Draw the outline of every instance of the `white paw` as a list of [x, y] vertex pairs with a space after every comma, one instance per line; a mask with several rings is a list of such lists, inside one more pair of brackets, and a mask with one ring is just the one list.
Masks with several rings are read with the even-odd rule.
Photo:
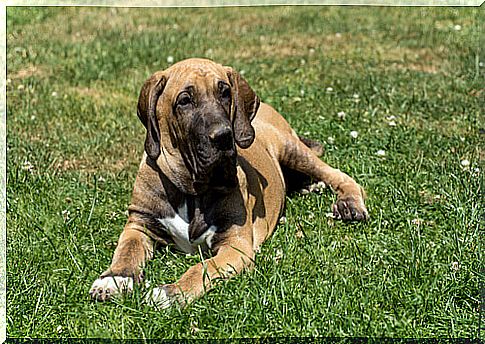
[[155, 287], [152, 291], [148, 292], [148, 293], [145, 297], [145, 302], [150, 305], [152, 306], [156, 306], [157, 308], [164, 309], [169, 307], [172, 305], [173, 301], [167, 294], [163, 287]]
[[122, 293], [127, 293], [133, 291], [133, 278], [129, 277], [115, 276], [107, 276], [102, 278], [95, 280], [89, 292], [92, 298], [99, 301], [104, 301], [109, 299], [115, 295], [118, 295]]

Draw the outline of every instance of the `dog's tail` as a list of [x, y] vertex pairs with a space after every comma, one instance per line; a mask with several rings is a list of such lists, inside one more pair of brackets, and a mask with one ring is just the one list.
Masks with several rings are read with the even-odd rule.
[[[306, 189], [315, 182], [306, 174], [296, 171], [285, 166], [282, 166], [282, 169], [285, 180], [286, 185], [287, 193], [299, 192], [303, 189]], [[318, 157], [322, 156], [324, 152], [324, 148], [322, 144], [318, 141], [299, 136], [300, 141], [312, 150]]]

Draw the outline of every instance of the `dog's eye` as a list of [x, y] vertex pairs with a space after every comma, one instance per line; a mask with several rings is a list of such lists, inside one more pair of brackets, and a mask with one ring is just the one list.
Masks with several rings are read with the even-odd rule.
[[229, 99], [231, 96], [231, 92], [229, 88], [224, 88], [226, 89], [223, 89], [221, 96], [224, 99]]
[[180, 95], [179, 96], [177, 101], [177, 105], [181, 106], [185, 106], [191, 103], [191, 98], [189, 94], [188, 93], [184, 93]]
[[221, 81], [218, 86], [219, 86], [219, 89], [221, 96], [222, 99], [230, 99], [231, 95], [231, 90], [229, 86], [225, 83]]

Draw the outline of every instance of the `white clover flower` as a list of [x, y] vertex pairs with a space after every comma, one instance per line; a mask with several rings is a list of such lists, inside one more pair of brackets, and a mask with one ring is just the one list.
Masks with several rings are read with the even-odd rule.
[[[314, 192], [319, 193], [323, 191], [326, 187], [326, 185], [324, 182], [320, 181], [320, 182], [315, 183], [308, 186], [308, 190], [311, 192]], [[311, 217], [313, 217], [313, 212], [312, 215]]]
[[452, 262], [451, 265], [451, 269], [455, 272], [459, 271], [460, 267], [460, 266], [459, 262], [455, 261], [456, 262]]
[[305, 94], [305, 92], [302, 88], [300, 91], [301, 96], [304, 96]]
[[57, 97], [58, 95], [59, 94], [55, 91], [54, 90], [51, 94], [52, 97]]
[[423, 220], [418, 218], [414, 218], [416, 219], [411, 220], [411, 222], [413, 225], [417, 225], [418, 226], [422, 224], [423, 222]]
[[[314, 183], [308, 186], [309, 191], [313, 193], [319, 193], [323, 191], [325, 189], [326, 185], [322, 182], [317, 182], [319, 183]], [[311, 213], [309, 217], [312, 218], [314, 217], [314, 213]]]
[[279, 249], [277, 249], [276, 252], [274, 259], [277, 264], [281, 259], [282, 259], [284, 254], [283, 255], [283, 250]]
[[63, 210], [61, 214], [62, 214], [64, 221], [65, 221], [69, 220], [70, 212], [70, 211], [66, 209], [67, 210]]
[[458, 24], [455, 24], [457, 25], [453, 25], [455, 26], [453, 27], [455, 31], [460, 31], [462, 28], [462, 26]]
[[470, 161], [466, 159], [464, 159], [460, 162], [461, 166], [466, 167], [468, 167], [470, 165]]
[[355, 99], [359, 99], [360, 98], [359, 94], [355, 93], [354, 95], [353, 93], [353, 98]]
[[333, 137], [329, 137], [328, 136], [327, 141], [329, 144], [333, 144], [334, 142], [334, 138]]
[[167, 63], [172, 64], [174, 61], [174, 57], [172, 56], [168, 56], [167, 59]]
[[383, 149], [379, 150], [376, 152], [376, 155], [381, 156], [385, 156], [386, 154], [385, 150], [381, 150]]
[[351, 131], [350, 134], [351, 137], [355, 139], [356, 138], [358, 137], [358, 132], [356, 131]]
[[191, 333], [194, 334], [200, 331], [201, 330], [197, 327], [198, 325], [196, 321], [192, 321], [190, 325], [191, 329]]
[[346, 113], [343, 111], [341, 111], [337, 113], [338, 118], [343, 119], [345, 119]]
[[27, 160], [26, 159], [22, 165], [22, 169], [29, 172], [32, 172], [34, 168], [34, 165], [30, 162]]
[[327, 87], [326, 90], [327, 93], [329, 93], [333, 91], [333, 88], [331, 87]]

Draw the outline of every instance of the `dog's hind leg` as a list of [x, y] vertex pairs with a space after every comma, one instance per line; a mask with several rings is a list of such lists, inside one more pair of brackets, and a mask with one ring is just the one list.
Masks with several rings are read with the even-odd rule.
[[338, 197], [337, 201], [333, 206], [333, 212], [336, 217], [348, 221], [360, 221], [368, 218], [368, 214], [364, 202], [365, 192], [351, 177], [337, 169], [331, 167], [319, 159], [312, 148], [303, 141], [294, 135], [285, 135], [285, 141], [282, 145], [282, 150], [278, 153], [280, 154], [279, 161], [284, 168], [293, 170], [304, 174], [317, 181], [322, 181], [336, 192]]
[[[287, 167], [282, 165], [282, 170], [285, 181], [286, 189], [288, 194], [295, 192], [301, 192], [307, 190], [306, 192], [313, 191], [324, 187], [319, 182], [317, 183], [313, 178], [306, 174]], [[324, 149], [321, 143], [317, 141], [300, 136], [299, 137], [300, 141], [313, 151], [319, 157], [323, 155]]]
[[305, 137], [301, 136], [298, 136], [301, 142], [307, 146], [309, 148], [319, 157], [320, 157], [323, 155], [324, 151], [323, 145], [319, 142], [315, 140], [309, 139]]

